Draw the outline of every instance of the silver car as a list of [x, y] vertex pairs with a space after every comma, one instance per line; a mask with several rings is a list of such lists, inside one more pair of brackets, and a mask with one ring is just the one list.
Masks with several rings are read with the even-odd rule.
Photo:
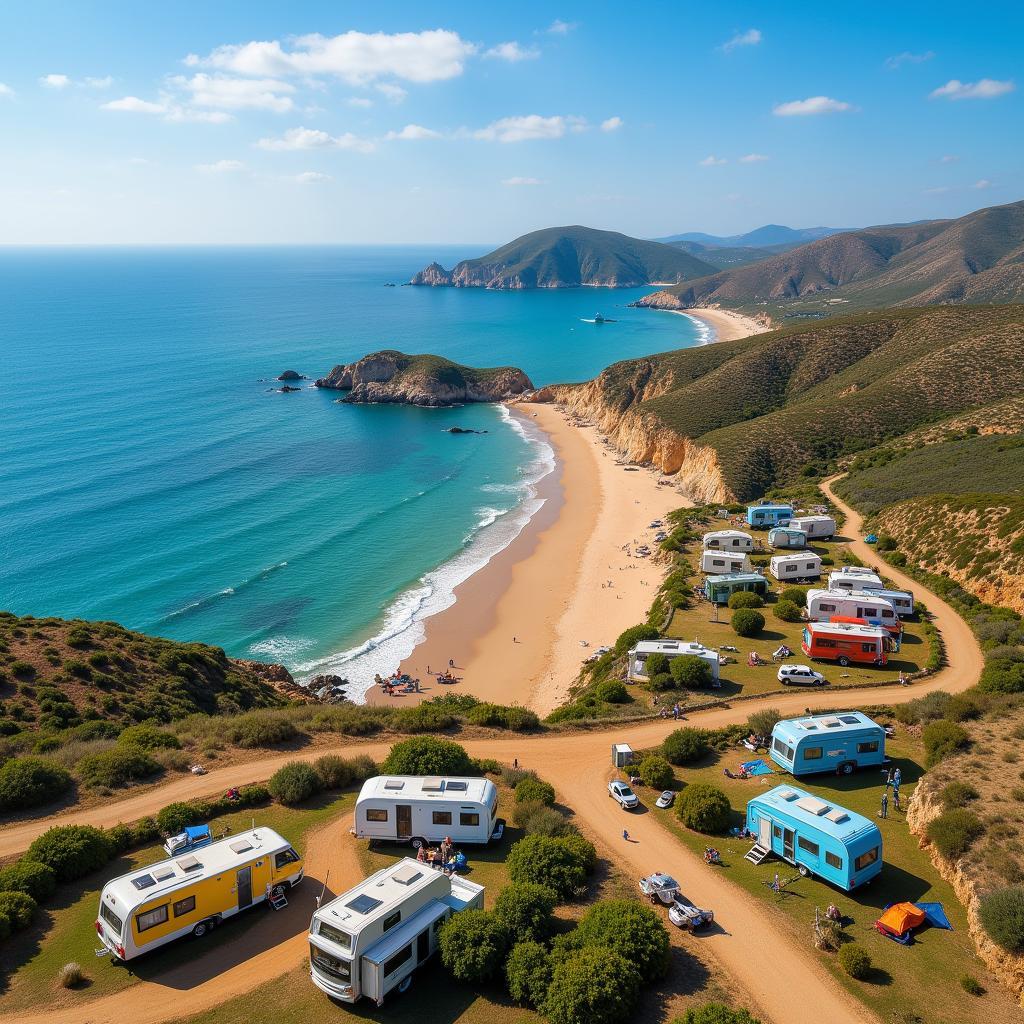
[[656, 807], [664, 809], [672, 806], [675, 798], [675, 792], [668, 790], [661, 793], [656, 802]]
[[609, 796], [616, 800], [623, 809], [635, 809], [639, 804], [638, 798], [629, 785], [620, 780], [614, 780], [608, 784], [608, 790]]

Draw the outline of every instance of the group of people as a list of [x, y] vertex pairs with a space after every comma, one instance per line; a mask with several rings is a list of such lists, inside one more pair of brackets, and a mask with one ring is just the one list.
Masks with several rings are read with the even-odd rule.
[[464, 854], [456, 850], [451, 838], [446, 836], [436, 849], [422, 846], [417, 850], [417, 859], [420, 863], [424, 863], [436, 870], [440, 870], [449, 875], [466, 868], [467, 860]]
[[881, 804], [879, 816], [884, 819], [888, 817], [889, 797], [889, 790], [892, 789], [894, 809], [902, 810], [900, 799], [900, 789], [902, 778], [901, 768], [889, 769], [881, 799]]
[[667, 719], [670, 717], [674, 720], [685, 720], [680, 703], [677, 700], [670, 708], [667, 704], [661, 705], [658, 697], [655, 697], [653, 702], [655, 707], [659, 707], [659, 714], [662, 719]]
[[380, 686], [384, 694], [390, 696], [403, 693], [420, 693], [420, 682], [418, 678], [413, 678], [396, 670], [392, 675], [385, 679], [378, 674], [374, 677], [376, 684]]

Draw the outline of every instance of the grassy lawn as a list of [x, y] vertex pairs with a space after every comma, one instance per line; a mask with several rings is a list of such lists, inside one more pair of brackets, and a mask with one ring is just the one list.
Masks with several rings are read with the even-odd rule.
[[[819, 880], [799, 878], [794, 867], [771, 857], [758, 867], [742, 859], [752, 844], [750, 840], [708, 837], [682, 828], [673, 810], [653, 811], [684, 844], [699, 855], [709, 843], [719, 847], [724, 865], [706, 869], [720, 871], [769, 909], [779, 923], [849, 990], [887, 1022], [923, 1020], [927, 1024], [951, 1024], [1019, 1020], [1019, 1011], [995, 983], [987, 981], [984, 966], [975, 954], [967, 926], [966, 912], [909, 831], [902, 813], [893, 811], [890, 798], [890, 817], [879, 823], [883, 833], [885, 866], [880, 876], [850, 895]], [[839, 969], [835, 956], [814, 950], [811, 940], [815, 906], [823, 911], [833, 901], [846, 918], [845, 933], [870, 953], [875, 969], [869, 982], [853, 981]], [[720, 787], [729, 797], [736, 825], [742, 822], [749, 798], [792, 778], [784, 773], [745, 780], [728, 780], [722, 773], [752, 755], [739, 748], [695, 769], [676, 769], [679, 783], [708, 782]], [[872, 925], [887, 903], [923, 900], [943, 903], [955, 931], [928, 929], [919, 932], [913, 945], [905, 947], [880, 935]], [[827, 800], [875, 818], [883, 789], [879, 771], [873, 769], [842, 777], [830, 775], [802, 777], [798, 785]], [[902, 767], [904, 806], [923, 770], [920, 743], [903, 730], [887, 747], [894, 766]], [[982, 981], [989, 993], [979, 998], [967, 995], [960, 986], [960, 978], [968, 973]], [[796, 877], [779, 895], [766, 886], [778, 871], [781, 881]]]
[[[152, 845], [125, 855], [108, 864], [103, 870], [73, 884], [62, 886], [40, 914], [37, 925], [6, 942], [0, 955], [0, 1014], [56, 1001], [61, 1002], [82, 1001], [115, 992], [195, 959], [200, 946], [186, 938], [127, 965], [116, 966], [108, 959], [95, 959], [92, 952], [99, 945], [94, 925], [100, 891], [107, 880], [166, 857], [161, 845]], [[333, 819], [351, 812], [356, 794], [326, 794], [300, 808], [291, 809], [275, 804], [213, 819], [214, 834], [228, 824], [235, 833], [250, 827], [254, 817], [257, 824], [273, 828], [292, 841], [302, 854], [308, 833]], [[267, 921], [267, 909], [259, 907], [230, 920], [202, 941], [202, 951], [235, 941]], [[72, 961], [82, 964], [89, 982], [71, 993], [56, 987], [58, 969]], [[267, 945], [279, 940], [282, 927], [293, 929], [300, 917], [305, 927], [305, 910], [292, 921], [284, 919], [288, 911], [273, 918], [267, 931]]]

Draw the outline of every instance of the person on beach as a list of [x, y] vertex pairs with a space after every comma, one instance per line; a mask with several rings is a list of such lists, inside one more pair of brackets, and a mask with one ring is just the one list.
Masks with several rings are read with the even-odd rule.
[[630, 837], [628, 831], [629, 830], [624, 829], [622, 835], [623, 835], [623, 839], [628, 842], [630, 841]]
[[449, 669], [453, 669], [454, 667], [454, 660], [450, 658], [448, 663], [449, 667]]

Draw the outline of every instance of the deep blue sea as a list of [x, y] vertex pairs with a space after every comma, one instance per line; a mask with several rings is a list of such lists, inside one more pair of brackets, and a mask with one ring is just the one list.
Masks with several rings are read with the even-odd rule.
[[[449, 266], [485, 249], [434, 247], [103, 248], [0, 249], [0, 348], [5, 373], [0, 408], [0, 607], [24, 614], [115, 620], [133, 629], [221, 646], [232, 655], [282, 661], [299, 674], [335, 670], [363, 688], [377, 669], [393, 667], [417, 640], [423, 617], [450, 604], [452, 588], [511, 541], [539, 505], [533, 484], [554, 465], [549, 446], [498, 408], [485, 405], [446, 410], [340, 405], [334, 392], [276, 393], [276, 375], [289, 368], [314, 377], [381, 347], [435, 353], [478, 366], [514, 364], [539, 384], [586, 379], [616, 360], [702, 342], [702, 329], [686, 317], [625, 308], [642, 290], [575, 289], [516, 293], [384, 286], [402, 282], [434, 258]], [[452, 425], [488, 430], [487, 434], [451, 435], [443, 430]], [[583, 322], [597, 311], [619, 320], [605, 326]]]

